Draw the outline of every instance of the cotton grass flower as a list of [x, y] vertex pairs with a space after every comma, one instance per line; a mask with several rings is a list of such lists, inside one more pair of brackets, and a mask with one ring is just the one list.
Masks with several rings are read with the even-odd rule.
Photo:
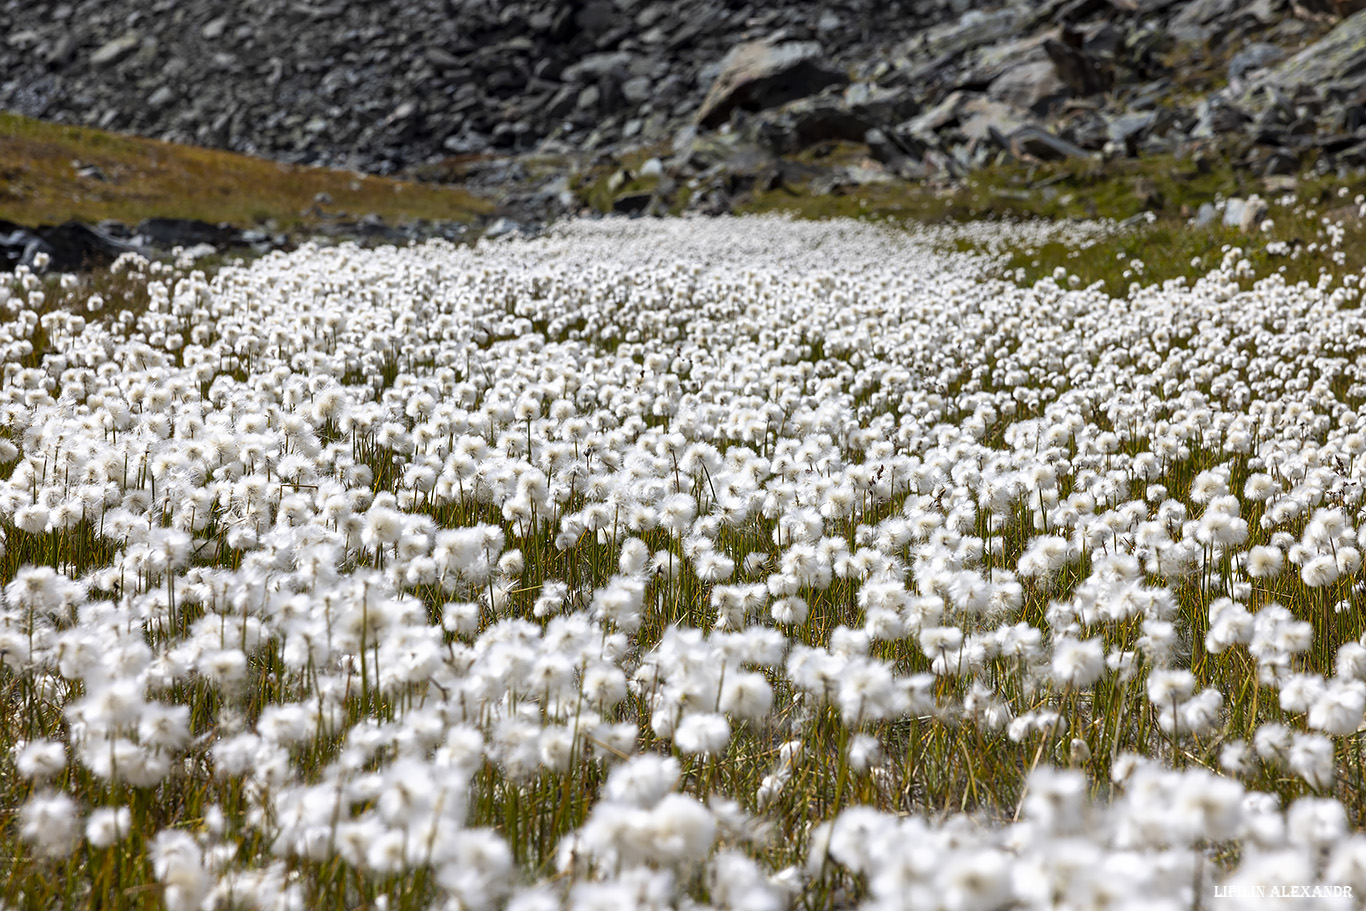
[[1332, 784], [1334, 777], [1334, 759], [1332, 742], [1326, 737], [1308, 734], [1294, 734], [1286, 760], [1289, 770], [1304, 779], [1314, 789], [1321, 790]]
[[52, 741], [38, 740], [27, 743], [19, 750], [15, 761], [20, 775], [28, 779], [38, 779], [50, 777], [57, 774], [65, 768], [67, 763], [66, 751], [62, 744]]
[[91, 813], [85, 828], [86, 837], [92, 847], [99, 849], [105, 849], [126, 838], [131, 832], [132, 817], [129, 807], [105, 807], [97, 809]]
[[[348, 866], [347, 888], [384, 904], [777, 907], [853, 880], [876, 907], [1190, 904], [1190, 885], [1354, 878], [1354, 838], [1332, 809], [1352, 779], [1333, 742], [1361, 726], [1365, 671], [1357, 614], [1366, 386], [1350, 353], [1364, 335], [1356, 276], [1322, 275], [1318, 285], [1252, 277], [1252, 252], [1229, 245], [1198, 282], [1151, 284], [1125, 256], [1136, 285], [1119, 299], [1063, 270], [1028, 286], [1000, 278], [994, 251], [1085, 245], [1114, 233], [1115, 225], [970, 225], [894, 231], [866, 223], [721, 220], [561, 223], [540, 238], [368, 249], [311, 245], [206, 276], [126, 257], [117, 272], [149, 301], [145, 310], [105, 291], [108, 320], [74, 319], [76, 283], [20, 271], [1, 282], [0, 533], [10, 577], [0, 604], [0, 658], [15, 684], [14, 769], [37, 790], [17, 816], [15, 854], [37, 871], [49, 849], [32, 820], [57, 818], [51, 850], [138, 850], [171, 908], [249, 901], [293, 908], [321, 889], [311, 871]], [[139, 832], [109, 789], [182, 791], [153, 831]], [[763, 840], [762, 830], [799, 817], [810, 827], [800, 838]], [[925, 812], [961, 792], [975, 808], [971, 817]], [[56, 893], [22, 872], [15, 888], [50, 905]], [[1108, 770], [1105, 801], [1087, 797]]]
[[1336, 559], [1331, 555], [1319, 555], [1307, 561], [1301, 568], [1300, 572], [1301, 578], [1306, 585], [1312, 588], [1320, 588], [1331, 584], [1336, 581], [1340, 574], [1340, 569]]
[[731, 738], [731, 728], [724, 715], [712, 713], [689, 714], [679, 723], [674, 732], [673, 738], [680, 750], [686, 753], [708, 755], [716, 754], [724, 751]]
[[1054, 643], [1052, 665], [1053, 674], [1059, 682], [1072, 687], [1083, 687], [1092, 685], [1105, 670], [1103, 645], [1097, 640], [1082, 641], [1069, 638], [1064, 638]]
[[637, 580], [626, 578], [618, 578], [594, 595], [591, 608], [594, 614], [612, 623], [625, 632], [630, 633], [638, 629], [641, 622], [640, 612], [644, 594], [644, 585]]
[[75, 802], [66, 794], [46, 792], [33, 795], [20, 810], [20, 836], [32, 844], [37, 852], [44, 856], [55, 858], [64, 856], [74, 849], [80, 828], [80, 816]]
[[1366, 684], [1358, 680], [1335, 681], [1327, 686], [1309, 707], [1307, 720], [1310, 727], [1334, 735], [1346, 735], [1356, 733], [1366, 713]]
[[1284, 564], [1284, 556], [1278, 548], [1257, 545], [1249, 550], [1246, 559], [1246, 570], [1249, 576], [1255, 579], [1263, 579], [1279, 575]]

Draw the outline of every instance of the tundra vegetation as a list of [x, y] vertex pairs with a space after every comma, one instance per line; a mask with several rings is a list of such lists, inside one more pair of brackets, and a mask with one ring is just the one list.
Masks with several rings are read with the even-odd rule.
[[1128, 908], [1257, 907], [1258, 893], [1301, 888], [1342, 909], [1366, 893], [1364, 498], [1366, 486], [1366, 319], [1346, 228], [1283, 201], [1268, 219], [1310, 231], [1294, 245], [1264, 225], [1169, 266], [1147, 261], [1114, 221], [905, 226], [771, 217], [569, 222], [538, 238], [374, 248], [312, 246], [206, 272], [129, 255], [95, 278], [18, 272], [0, 282], [0, 787], [3, 899], [11, 907], [498, 909], [587, 908]]

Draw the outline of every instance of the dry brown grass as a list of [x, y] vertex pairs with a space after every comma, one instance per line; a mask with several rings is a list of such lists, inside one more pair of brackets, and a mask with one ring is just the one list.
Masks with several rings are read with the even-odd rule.
[[[111, 218], [131, 224], [153, 216], [190, 218], [245, 227], [273, 221], [281, 228], [310, 227], [326, 220], [375, 213], [391, 223], [411, 219], [470, 221], [492, 210], [492, 205], [460, 188], [386, 179], [346, 171], [290, 165], [231, 153], [116, 134], [90, 128], [53, 124], [0, 111], [0, 218], [23, 224], [51, 224], [73, 219], [92, 222]], [[317, 211], [314, 200], [319, 193], [328, 193], [333, 202]], [[77, 171], [93, 165], [103, 177], [80, 177]]]

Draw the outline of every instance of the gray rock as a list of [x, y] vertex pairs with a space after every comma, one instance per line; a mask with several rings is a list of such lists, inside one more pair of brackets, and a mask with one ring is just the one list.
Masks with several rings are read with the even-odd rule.
[[777, 109], [759, 114], [751, 131], [761, 144], [779, 154], [791, 154], [823, 141], [836, 141], [861, 142], [872, 124], [847, 107], [838, 95], [828, 94], [797, 99]]
[[1274, 45], [1259, 42], [1247, 45], [1238, 51], [1229, 61], [1227, 71], [1230, 82], [1241, 80], [1249, 71], [1256, 70], [1282, 59], [1286, 55], [1282, 49]]
[[870, 85], [866, 83], [857, 83], [847, 87], [843, 94], [843, 104], [853, 113], [872, 123], [889, 124], [901, 123], [920, 112], [920, 104], [914, 92], [908, 88], [890, 88]]
[[612, 208], [615, 213], [628, 215], [634, 217], [644, 214], [654, 199], [653, 193], [629, 193], [613, 199]]
[[163, 218], [151, 218], [139, 223], [133, 233], [138, 240], [147, 245], [166, 247], [180, 246], [187, 247], [199, 244], [207, 244], [222, 248], [242, 242], [241, 232], [225, 224], [213, 224], [191, 219]]
[[673, 155], [680, 160], [686, 160], [693, 150], [698, 138], [698, 128], [693, 125], [688, 125], [679, 130], [672, 140], [671, 145]]
[[1046, 161], [1054, 161], [1069, 158], [1083, 158], [1089, 156], [1085, 150], [1050, 133], [1046, 130], [1035, 126], [1027, 126], [1019, 129], [1009, 136], [1008, 140], [1010, 151], [1018, 158], [1030, 158]]
[[961, 110], [970, 98], [979, 96], [971, 96], [962, 91], [953, 91], [933, 107], [914, 117], [900, 126], [897, 131], [911, 134], [930, 135], [959, 120]]
[[200, 35], [207, 41], [216, 41], [223, 36], [227, 28], [228, 20], [226, 16], [218, 16], [207, 23], [201, 28]]
[[460, 68], [463, 64], [461, 58], [442, 47], [433, 45], [426, 48], [425, 55], [427, 60], [440, 70], [452, 70]]
[[1226, 20], [1237, 8], [1241, 0], [1193, 0], [1173, 18], [1171, 25], [1176, 31], [1194, 33], [1197, 28], [1214, 22]]
[[1110, 80], [1108, 75], [1097, 61], [1081, 50], [1063, 42], [1048, 37], [1043, 43], [1043, 49], [1053, 64], [1059, 78], [1064, 82], [1074, 95], [1083, 96], [1090, 96], [1101, 92], [1108, 88]]
[[1114, 118], [1107, 123], [1107, 135], [1109, 140], [1119, 145], [1131, 149], [1142, 139], [1157, 120], [1157, 114], [1153, 111], [1142, 111], [1122, 115]]
[[[697, 196], [732, 201], [743, 189], [724, 177], [743, 146], [766, 156], [830, 137], [865, 142], [880, 165], [856, 180], [939, 169], [961, 174], [1011, 148], [1032, 159], [1089, 152], [1177, 152], [1201, 137], [1238, 144], [1239, 164], [1259, 174], [1320, 162], [1344, 168], [1366, 156], [1366, 69], [1351, 62], [1350, 17], [1321, 42], [1313, 66], [1306, 79], [1267, 80], [1297, 58], [1274, 61], [1273, 45], [1292, 49], [1319, 28], [1287, 15], [1290, 0], [991, 0], [845, 0], [832, 4], [705, 0], [405, 0], [250, 0], [228, 5], [186, 0], [103, 0], [86, 4], [0, 0], [11, 15], [0, 49], [0, 108], [79, 123], [98, 123], [183, 142], [211, 143], [295, 161], [337, 165], [384, 173], [453, 154], [496, 152], [499, 157], [540, 149], [574, 160], [599, 150], [615, 156], [675, 136], [690, 122], [712, 128], [733, 119], [736, 136], [707, 135], [668, 160], [668, 176], [710, 174]], [[1214, 40], [1233, 51], [1229, 90], [1172, 105], [1181, 74], [1162, 80], [1177, 42]], [[765, 62], [741, 73], [735, 58], [758, 37]], [[525, 175], [494, 184], [499, 195], [535, 196]], [[1329, 11], [1333, 0], [1302, 0], [1308, 11]]]
[[1067, 0], [1058, 4], [1048, 4], [1045, 8], [1056, 6], [1056, 10], [1052, 13], [1051, 20], [1056, 23], [1068, 25], [1089, 17], [1098, 12], [1105, 11], [1109, 5], [1105, 0]]
[[590, 33], [605, 31], [612, 26], [617, 19], [617, 13], [610, 0], [589, 0], [575, 16], [575, 23], [583, 30]]
[[1043, 46], [1045, 39], [1043, 35], [1026, 35], [982, 47], [964, 56], [954, 72], [944, 78], [954, 84], [972, 86], [991, 83], [1009, 70], [1025, 64], [1045, 64], [1050, 62]]
[[905, 151], [882, 130], [878, 128], [871, 128], [865, 134], [864, 141], [872, 154], [877, 160], [885, 163], [895, 161], [907, 156]]
[[990, 84], [987, 90], [988, 97], [994, 100], [1004, 102], [1024, 110], [1030, 110], [1041, 114], [1045, 113], [1071, 94], [1068, 88], [1059, 77], [1053, 62], [1046, 61], [1028, 62], [1009, 68]]
[[967, 100], [961, 107], [959, 131], [970, 141], [979, 142], [992, 138], [993, 134], [1000, 136], [1007, 136], [1027, 125], [1031, 125], [1032, 119], [1027, 113], [1018, 107], [1001, 102], [979, 97]]
[[847, 83], [847, 77], [828, 66], [819, 44], [815, 42], [790, 42], [773, 45], [760, 40], [735, 46], [721, 61], [720, 70], [697, 113], [696, 122], [701, 126], [713, 128], [726, 121], [734, 109], [763, 110], [814, 94], [827, 87]]
[[37, 254], [42, 253], [51, 258], [52, 250], [42, 239], [30, 230], [7, 222], [0, 222], [0, 270], [12, 271], [19, 265], [33, 267]]
[[1244, 207], [1243, 216], [1240, 220], [1238, 227], [1243, 233], [1252, 233], [1260, 228], [1261, 223], [1267, 218], [1269, 210], [1268, 205], [1259, 197], [1255, 195], [1248, 198]]
[[647, 30], [655, 26], [660, 20], [667, 19], [670, 15], [670, 4], [660, 2], [649, 5], [641, 9], [636, 15], [635, 21], [638, 28], [642, 30]]
[[597, 80], [614, 73], [624, 73], [631, 63], [632, 55], [626, 52], [613, 52], [611, 53], [596, 53], [588, 55], [563, 70], [562, 78], [567, 82], [588, 82]]
[[1299, 158], [1293, 150], [1287, 147], [1273, 148], [1261, 163], [1261, 173], [1268, 177], [1292, 175], [1299, 170]]
[[1196, 123], [1190, 134], [1195, 138], [1211, 138], [1217, 135], [1241, 130], [1251, 120], [1247, 113], [1219, 97], [1210, 97], [1199, 102], [1196, 107]]
[[1052, 122], [1052, 127], [1061, 138], [1091, 152], [1103, 151], [1110, 144], [1107, 120], [1098, 112], [1088, 108], [1079, 107], [1067, 112], [1065, 116]]
[[28, 49], [41, 42], [42, 36], [40, 32], [32, 29], [24, 29], [10, 32], [6, 37], [6, 42], [10, 47], [22, 50]]
[[78, 36], [71, 32], [65, 32], [53, 45], [44, 57], [44, 61], [47, 66], [54, 69], [64, 67], [71, 63], [80, 42]]
[[542, 110], [551, 118], [562, 118], [576, 107], [579, 93], [573, 85], [564, 85], [542, 106]]
[[137, 250], [133, 245], [97, 227], [69, 220], [61, 225], [26, 228], [6, 222], [0, 222], [0, 263], [11, 269], [16, 265], [34, 266], [34, 258], [39, 252], [49, 256], [48, 268], [55, 272], [75, 272], [109, 264], [122, 253]]
[[621, 87], [621, 91], [626, 101], [632, 104], [639, 104], [649, 99], [652, 94], [652, 80], [644, 76], [637, 76], [625, 81]]
[[483, 237], [494, 239], [515, 235], [524, 232], [523, 226], [509, 217], [504, 216], [498, 218], [485, 229]]
[[90, 64], [95, 67], [105, 67], [115, 65], [130, 56], [141, 46], [142, 40], [141, 36], [135, 31], [129, 31], [118, 37], [105, 43], [90, 56]]
[[874, 163], [858, 163], [844, 168], [844, 178], [850, 184], [856, 186], [866, 186], [876, 184], [885, 184], [893, 181], [894, 177], [887, 169], [880, 164]]
[[[879, 77], [893, 70], [879, 55], [956, 12], [940, 0], [842, 0], [837, 6], [732, 4], [714, 0], [374, 0], [247, 0], [226, 4], [180, 0], [100, 0], [91, 3], [0, 1], [9, 15], [0, 51], [0, 108], [77, 123], [101, 124], [177, 141], [206, 143], [293, 161], [359, 168], [382, 173], [449, 154], [448, 143], [465, 152], [488, 151], [493, 143], [521, 151], [556, 141], [574, 153], [584, 152], [589, 138], [615, 148], [626, 133], [643, 143], [674, 132], [698, 112], [717, 71], [705, 76], [699, 62], [717, 61], [737, 43], [768, 34], [774, 46], [820, 37], [824, 53], [816, 65], [839, 75], [855, 62], [883, 63]], [[897, 112], [886, 119], [897, 123], [917, 109], [922, 95], [895, 86]], [[413, 98], [421, 101], [422, 116], [396, 123], [385, 116]], [[592, 85], [600, 92], [596, 103], [575, 114], [578, 94]]]
[[966, 12], [956, 21], [930, 29], [915, 41], [916, 49], [933, 56], [953, 56], [998, 41], [1014, 34], [1022, 18], [1022, 11], [1015, 7], [1006, 7], [998, 10], [986, 11], [974, 9]]

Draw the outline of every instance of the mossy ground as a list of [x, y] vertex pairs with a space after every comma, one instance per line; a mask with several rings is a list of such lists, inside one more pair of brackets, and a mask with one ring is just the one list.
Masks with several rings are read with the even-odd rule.
[[[990, 166], [955, 184], [890, 182], [848, 187], [826, 195], [810, 194], [803, 185], [785, 186], [750, 195], [738, 207], [741, 212], [788, 212], [803, 218], [851, 217], [900, 223], [1043, 218], [1051, 220], [1101, 218], [1138, 223], [1082, 250], [1058, 244], [993, 251], [1006, 254], [1011, 275], [1021, 282], [1035, 282], [1061, 266], [1087, 284], [1100, 280], [1111, 294], [1123, 294], [1133, 280], [1148, 283], [1184, 277], [1191, 281], [1216, 266], [1227, 248], [1240, 248], [1256, 276], [1280, 271], [1288, 282], [1316, 281], [1321, 271], [1358, 271], [1366, 267], [1366, 223], [1355, 200], [1366, 192], [1366, 174], [1312, 176], [1270, 182], [1234, 165], [1230, 157], [1212, 153], [1185, 157], [1166, 155], [1108, 161], [1090, 160], [1032, 164], [1014, 162]], [[1197, 228], [1191, 222], [1202, 203], [1255, 194], [1269, 202], [1270, 229], [1245, 233], [1220, 222]], [[826, 160], [847, 164], [856, 147], [827, 150]]]

